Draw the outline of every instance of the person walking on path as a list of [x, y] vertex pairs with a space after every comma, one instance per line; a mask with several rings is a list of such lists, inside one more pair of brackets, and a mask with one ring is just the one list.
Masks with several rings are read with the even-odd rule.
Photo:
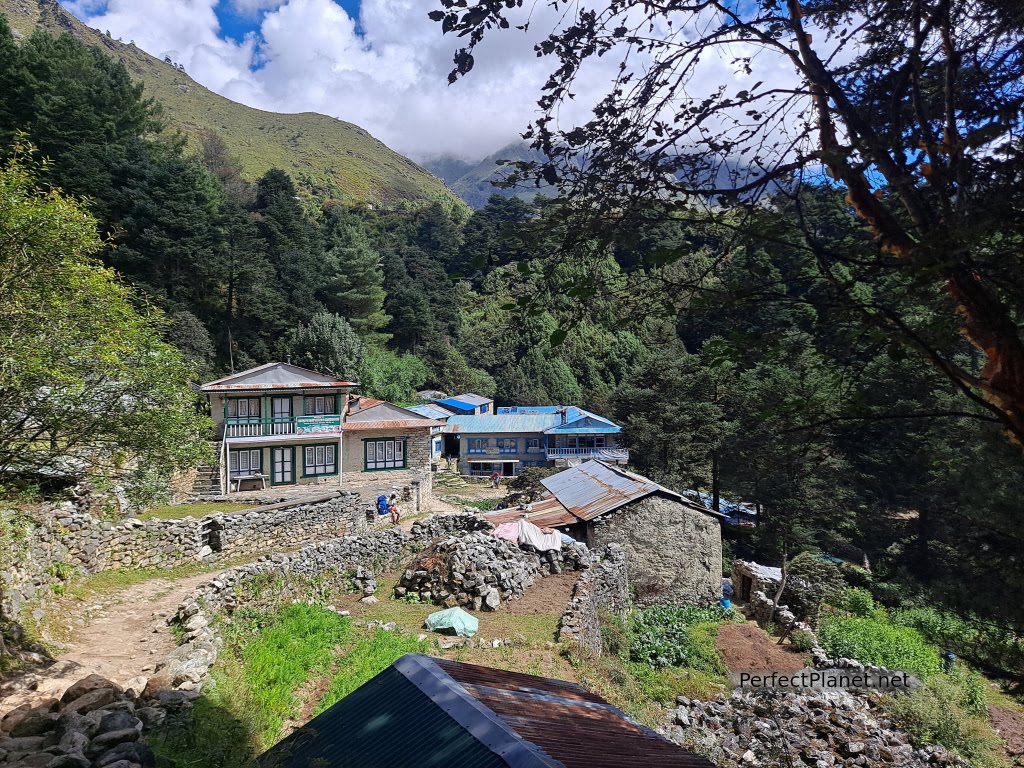
[[388, 501], [388, 510], [390, 514], [392, 523], [396, 525], [400, 524], [401, 516], [397, 494], [392, 493]]
[[491, 486], [495, 489], [499, 488], [500, 482], [500, 476], [498, 472], [494, 471], [490, 476]]

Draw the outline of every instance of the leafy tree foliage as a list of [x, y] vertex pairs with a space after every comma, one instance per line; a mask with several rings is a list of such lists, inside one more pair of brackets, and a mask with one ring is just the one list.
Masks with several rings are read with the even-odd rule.
[[316, 370], [333, 373], [344, 378], [354, 378], [361, 365], [362, 351], [362, 344], [351, 325], [341, 316], [326, 312], [322, 312], [313, 316], [309, 323], [301, 325], [293, 332], [290, 345], [295, 363]]
[[[542, 183], [559, 185], [570, 202], [561, 206], [570, 253], [595, 236], [609, 243], [625, 222], [637, 221], [654, 209], [688, 211], [701, 204], [734, 204], [757, 212], [756, 199], [767, 190], [796, 188], [806, 178], [820, 185], [823, 171], [846, 196], [850, 210], [869, 230], [877, 247], [853, 266], [915, 281], [935, 312], [953, 322], [977, 352], [968, 367], [920, 339], [900, 309], [877, 304], [870, 296], [847, 291], [864, 316], [900, 338], [953, 382], [963, 396], [987, 409], [1019, 444], [1024, 438], [1024, 335], [1021, 331], [1020, 175], [1024, 154], [1018, 131], [1024, 114], [1024, 8], [1004, 0], [871, 0], [835, 1], [765, 0], [741, 4], [717, 0], [662, 4], [639, 0], [612, 0], [563, 14], [560, 0], [548, 0], [561, 24], [535, 46], [539, 56], [553, 57], [553, 72], [538, 99], [542, 114], [527, 134], [546, 159], [520, 164], [520, 172]], [[456, 53], [452, 81], [472, 70], [474, 49], [490, 30], [507, 29], [523, 0], [442, 0], [431, 17], [468, 42]], [[588, 122], [561, 128], [557, 112], [573, 96], [573, 83], [596, 57], [620, 57], [622, 70]], [[749, 78], [749, 87], [706, 89], [703, 62], [724, 56]], [[849, 263], [825, 271], [850, 290]], [[800, 228], [808, 246], [831, 258], [807, 229]], [[780, 83], [780, 71], [792, 73], [793, 87]]]
[[188, 383], [192, 373], [175, 349], [161, 340], [164, 319], [152, 308], [138, 308], [137, 296], [116, 281], [114, 274], [91, 259], [100, 246], [96, 222], [76, 200], [42, 189], [23, 151], [17, 151], [0, 173], [0, 360], [0, 467], [6, 480], [21, 475], [51, 474], [77, 476], [81, 474], [124, 480], [135, 474], [168, 473], [179, 467], [194, 465], [205, 456], [203, 438], [208, 423], [200, 415]]

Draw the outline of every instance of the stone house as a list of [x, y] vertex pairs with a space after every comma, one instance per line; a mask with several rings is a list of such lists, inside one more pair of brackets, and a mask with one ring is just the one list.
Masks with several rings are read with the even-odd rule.
[[495, 525], [525, 516], [536, 525], [561, 530], [594, 549], [617, 543], [626, 550], [629, 582], [639, 605], [663, 603], [686, 604], [711, 604], [720, 597], [722, 570], [721, 515], [645, 477], [602, 461], [592, 460], [541, 480], [547, 491], [546, 497], [524, 509], [504, 511], [488, 517]]
[[289, 364], [276, 362], [263, 365], [204, 384], [200, 390], [208, 396], [216, 431], [218, 464], [215, 470], [220, 488], [227, 492], [271, 486], [322, 485], [372, 493], [404, 488], [421, 495], [430, 493], [430, 434], [440, 423], [393, 404], [351, 394], [357, 383]]

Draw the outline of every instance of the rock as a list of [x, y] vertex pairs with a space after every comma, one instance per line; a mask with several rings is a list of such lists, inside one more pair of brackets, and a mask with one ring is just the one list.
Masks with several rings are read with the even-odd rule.
[[149, 678], [143, 675], [142, 675], [129, 679], [125, 685], [125, 692], [130, 693], [137, 697], [141, 696], [147, 686]]
[[12, 737], [34, 736], [41, 735], [49, 732], [55, 730], [57, 721], [60, 715], [54, 712], [45, 712], [41, 713], [30, 714], [15, 724], [10, 733]]
[[159, 692], [170, 689], [171, 685], [171, 680], [166, 674], [157, 674], [149, 678], [140, 695], [141, 698], [148, 699], [155, 698]]
[[142, 721], [138, 718], [126, 712], [119, 712], [115, 711], [104, 716], [100, 721], [98, 726], [97, 733], [101, 734], [109, 732], [130, 729], [141, 731], [142, 727]]
[[152, 768], [156, 763], [152, 752], [147, 745], [137, 742], [128, 741], [118, 744], [95, 759], [94, 764], [96, 768], [105, 768], [120, 761], [126, 761], [140, 765], [144, 768]]
[[92, 762], [82, 754], [76, 753], [70, 753], [52, 757], [44, 768], [91, 768]]
[[70, 701], [64, 705], [64, 712], [86, 713], [104, 706], [110, 703], [114, 700], [116, 694], [114, 689], [107, 687], [92, 690]]
[[364, 604], [371, 605], [378, 604], [380, 600], [371, 594], [360, 599], [359, 602]]
[[87, 751], [93, 755], [97, 755], [103, 753], [115, 745], [125, 742], [137, 740], [141, 731], [141, 722], [139, 729], [131, 728], [116, 730], [100, 733], [94, 737], [90, 743]]
[[162, 705], [169, 708], [179, 707], [190, 703], [199, 697], [199, 693], [192, 691], [165, 690], [158, 693], [156, 697], [157, 702]]
[[110, 689], [117, 693], [121, 693], [122, 689], [114, 682], [97, 674], [91, 674], [72, 685], [66, 689], [60, 699], [61, 703], [66, 704], [79, 698], [86, 694], [99, 689]]
[[136, 710], [135, 715], [142, 721], [144, 730], [161, 725], [166, 719], [166, 712], [160, 708], [152, 707], [143, 707]]
[[70, 731], [61, 738], [57, 745], [60, 750], [66, 753], [71, 753], [84, 754], [89, 744], [89, 738], [85, 733], [77, 731]]
[[488, 610], [495, 610], [500, 606], [501, 598], [500, 593], [497, 589], [492, 587], [483, 598], [483, 607]]

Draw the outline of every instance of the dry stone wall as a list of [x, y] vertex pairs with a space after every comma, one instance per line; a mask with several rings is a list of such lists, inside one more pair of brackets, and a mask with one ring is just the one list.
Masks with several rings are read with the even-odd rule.
[[600, 554], [599, 558], [581, 576], [575, 585], [568, 605], [560, 620], [558, 635], [559, 640], [573, 644], [593, 655], [600, 656], [602, 652], [602, 640], [600, 630], [600, 611], [624, 615], [629, 597], [626, 551], [619, 544], [609, 544]]
[[63, 506], [49, 511], [42, 519], [29, 522], [20, 551], [3, 573], [3, 615], [18, 616], [27, 602], [48, 591], [49, 586], [72, 569], [89, 573], [130, 568], [170, 568], [198, 562], [214, 563], [220, 560], [297, 548], [307, 543], [367, 531], [372, 508], [356, 494], [345, 492], [312, 502], [275, 504], [241, 513], [193, 518], [142, 521], [131, 518], [115, 524]]

